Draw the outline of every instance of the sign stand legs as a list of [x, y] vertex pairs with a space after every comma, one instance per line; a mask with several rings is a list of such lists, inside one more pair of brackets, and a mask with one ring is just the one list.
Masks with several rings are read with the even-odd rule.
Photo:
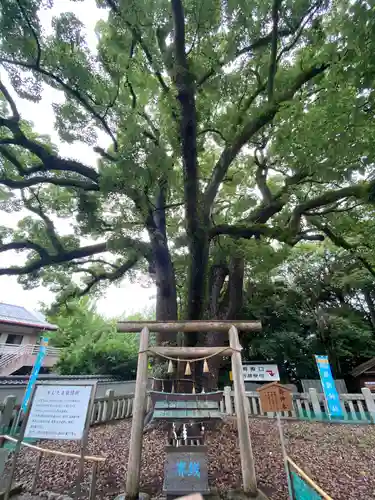
[[285, 470], [287, 477], [288, 490], [289, 498], [291, 500], [293, 500], [293, 492], [292, 487], [289, 470], [289, 466], [287, 460], [287, 453], [286, 455], [284, 436], [282, 426], [280, 415], [280, 412], [277, 412], [277, 424], [279, 432], [281, 446], [284, 464]]
[[90, 399], [86, 416], [84, 431], [81, 441], [80, 448], [80, 458], [76, 489], [75, 493], [75, 497], [79, 498], [82, 490], [82, 486], [84, 479], [85, 453], [87, 448], [89, 431], [90, 426], [90, 422], [92, 415], [94, 404], [94, 400], [96, 392], [96, 383], [92, 385]]

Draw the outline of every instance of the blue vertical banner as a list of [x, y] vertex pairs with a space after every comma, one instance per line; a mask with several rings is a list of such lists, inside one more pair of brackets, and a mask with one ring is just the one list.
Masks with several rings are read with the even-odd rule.
[[323, 389], [324, 394], [327, 404], [329, 415], [331, 417], [343, 417], [343, 413], [340, 402], [339, 395], [336, 388], [328, 358], [328, 356], [324, 355], [315, 355], [315, 357], [320, 377]]
[[293, 500], [322, 500], [322, 497], [294, 471], [290, 472], [293, 490]]
[[48, 345], [48, 338], [44, 337], [41, 337], [39, 349], [33, 369], [31, 374], [29, 380], [24, 397], [22, 402], [21, 407], [22, 412], [26, 412], [32, 391], [34, 385], [36, 381], [46, 353]]

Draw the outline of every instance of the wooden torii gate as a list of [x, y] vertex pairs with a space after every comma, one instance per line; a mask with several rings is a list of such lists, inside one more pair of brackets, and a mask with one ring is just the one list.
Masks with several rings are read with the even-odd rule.
[[[141, 458], [143, 437], [144, 417], [146, 407], [148, 372], [148, 354], [185, 358], [204, 357], [210, 356], [220, 351], [221, 356], [231, 356], [231, 360], [240, 451], [242, 478], [244, 493], [255, 498], [258, 491], [251, 442], [241, 356], [242, 347], [239, 342], [238, 330], [252, 332], [261, 330], [261, 323], [256, 321], [186, 321], [164, 322], [151, 321], [153, 322], [119, 322], [116, 329], [120, 332], [140, 332], [140, 340], [131, 433], [125, 493], [126, 500], [134, 500], [138, 498], [139, 490]], [[149, 332], [199, 332], [206, 333], [211, 332], [228, 331], [229, 337], [229, 347], [198, 347], [154, 346], [149, 348]]]

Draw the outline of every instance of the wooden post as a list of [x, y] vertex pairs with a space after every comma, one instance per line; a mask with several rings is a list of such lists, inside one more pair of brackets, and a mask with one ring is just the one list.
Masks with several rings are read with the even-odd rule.
[[87, 448], [91, 419], [91, 416], [94, 408], [97, 384], [96, 382], [91, 384], [90, 400], [88, 406], [83, 433], [80, 445], [80, 459], [78, 469], [78, 473], [75, 492], [75, 498], [79, 498], [81, 494], [82, 490], [82, 486], [84, 481], [85, 457], [85, 452]]
[[229, 331], [229, 337], [230, 347], [234, 350], [232, 356], [232, 369], [235, 398], [235, 407], [236, 411], [240, 451], [243, 486], [245, 495], [253, 497], [257, 497], [257, 486], [255, 469], [250, 434], [246, 399], [241, 356], [241, 347], [239, 341], [237, 328], [232, 326]]
[[288, 492], [289, 496], [289, 500], [293, 500], [293, 494], [292, 485], [291, 481], [289, 468], [285, 446], [284, 436], [283, 431], [280, 415], [280, 412], [277, 412], [277, 424], [279, 432], [280, 441], [282, 452], [284, 464], [284, 466], [287, 478]]
[[35, 471], [32, 482], [31, 491], [32, 494], [35, 494], [36, 491], [36, 487], [39, 473], [41, 462], [43, 455], [43, 451], [40, 451], [37, 457]]
[[114, 396], [115, 392], [113, 389], [110, 389], [106, 391], [105, 396], [106, 397], [102, 421], [107, 422], [111, 420], [114, 400]]
[[15, 406], [16, 400], [16, 396], [10, 395], [8, 395], [4, 400], [3, 404], [4, 404], [3, 410], [2, 410], [1, 414], [0, 425], [1, 429], [1, 433], [5, 434], [9, 432], [9, 428], [11, 420], [13, 415], [13, 411]]
[[99, 463], [95, 461], [96, 462], [93, 462], [92, 472], [91, 479], [89, 494], [89, 500], [95, 500], [96, 484], [97, 472]]
[[[11, 420], [13, 415], [13, 411], [15, 406], [16, 400], [16, 396], [8, 395], [4, 400], [4, 405], [3, 409], [1, 413], [0, 422], [0, 430], [1, 434], [6, 434], [10, 433], [10, 428], [9, 430]], [[0, 437], [0, 447], [2, 447], [4, 443], [4, 439]]]
[[365, 399], [366, 406], [368, 413], [369, 411], [371, 423], [375, 424], [375, 406], [373, 394], [371, 392], [368, 388], [362, 388], [361, 391]]
[[146, 326], [140, 333], [140, 340], [137, 371], [135, 391], [132, 422], [129, 452], [125, 494], [127, 500], [134, 500], [138, 498], [139, 491], [140, 473], [141, 458], [143, 435], [143, 429], [147, 390], [148, 376], [148, 356], [147, 352], [149, 340], [149, 331]]
[[229, 386], [225, 386], [224, 389], [224, 393], [225, 409], [225, 413], [228, 415], [233, 415], [233, 410], [231, 396], [231, 387]]
[[314, 414], [316, 419], [320, 420], [322, 419], [322, 415], [321, 408], [318, 395], [316, 389], [314, 388], [310, 388], [309, 391], [310, 398]]

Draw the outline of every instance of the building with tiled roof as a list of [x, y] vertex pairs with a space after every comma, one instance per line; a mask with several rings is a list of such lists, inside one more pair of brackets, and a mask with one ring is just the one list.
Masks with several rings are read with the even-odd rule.
[[[40, 336], [48, 337], [48, 332], [57, 330], [57, 326], [49, 323], [45, 319], [40, 313], [32, 312], [21, 306], [8, 304], [4, 303], [0, 303], [0, 376], [15, 374], [27, 374], [31, 372], [34, 363], [39, 349]], [[58, 356], [58, 349], [49, 347], [42, 367], [47, 371], [57, 362]]]

